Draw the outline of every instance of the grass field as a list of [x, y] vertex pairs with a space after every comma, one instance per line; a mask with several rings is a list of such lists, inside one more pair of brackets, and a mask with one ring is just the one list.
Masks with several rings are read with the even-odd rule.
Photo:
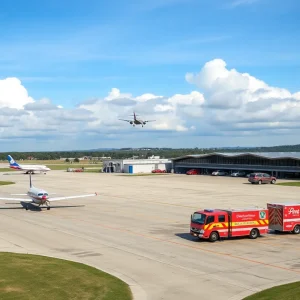
[[0, 168], [0, 172], [6, 172], [13, 171], [11, 168]]
[[[45, 166], [47, 166], [52, 170], [66, 170], [69, 168], [82, 168], [80, 167], [89, 168], [98, 168], [98, 171], [102, 166], [102, 164], [63, 164], [51, 165], [49, 164]], [[19, 172], [14, 170], [10, 168], [0, 168], [0, 172], [7, 172], [11, 171], [12, 172]]]
[[[24, 160], [22, 161], [18, 160], [16, 161], [20, 164], [41, 165], [51, 165], [56, 164], [54, 165], [61, 164], [70, 164], [62, 160]], [[83, 164], [91, 164], [91, 161], [89, 160], [82, 160], [78, 163]], [[0, 161], [0, 163], [7, 163], [8, 165], [8, 161], [6, 160], [2, 161]], [[95, 161], [98, 163], [96, 164], [100, 164], [103, 162], [99, 161]]]
[[296, 283], [287, 284], [279, 286], [260, 292], [248, 297], [244, 298], [244, 300], [296, 300], [300, 299], [300, 282], [296, 282]]
[[8, 181], [0, 181], [0, 187], [1, 185], [5, 185], [16, 184], [14, 182]]
[[296, 186], [300, 187], [300, 182], [283, 182], [281, 183], [277, 183], [277, 185], [288, 186]]
[[108, 274], [86, 265], [68, 261], [33, 255], [6, 253], [0, 253], [0, 263], [1, 267], [0, 278], [0, 296], [1, 300], [9, 300], [15, 299], [22, 300], [38, 300], [42, 299], [53, 300], [67, 299], [78, 300], [92, 299], [103, 300], [128, 300], [132, 299], [131, 292], [127, 284], [120, 280]]
[[62, 164], [60, 165], [46, 165], [52, 170], [67, 170], [69, 168], [75, 169], [84, 167], [85, 168], [96, 168], [101, 169], [99, 168], [103, 165], [102, 164], [97, 165], [93, 164]]

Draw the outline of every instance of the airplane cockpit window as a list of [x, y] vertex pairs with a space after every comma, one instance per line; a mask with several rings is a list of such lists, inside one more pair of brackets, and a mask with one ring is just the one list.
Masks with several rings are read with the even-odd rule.
[[44, 193], [44, 196], [48, 196], [48, 193]]
[[43, 196], [43, 193], [39, 193], [38, 195], [39, 197]]

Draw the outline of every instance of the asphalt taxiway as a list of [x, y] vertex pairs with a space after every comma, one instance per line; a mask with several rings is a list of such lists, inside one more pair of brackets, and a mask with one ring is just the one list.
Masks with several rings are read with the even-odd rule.
[[[89, 264], [119, 277], [131, 286], [136, 299], [167, 300], [200, 299], [238, 300], [257, 291], [287, 282], [300, 280], [300, 236], [289, 234], [273, 234], [253, 240], [244, 238], [212, 243], [195, 239], [189, 235], [190, 214], [201, 208], [231, 208], [255, 206], [266, 207], [267, 202], [299, 202], [299, 188], [268, 185], [261, 186], [248, 184], [246, 178], [233, 178], [202, 176], [170, 175], [144, 176], [123, 176], [119, 174], [71, 173], [60, 171], [52, 171], [46, 174], [33, 175], [33, 184], [59, 196], [98, 192], [100, 196], [56, 202], [50, 210], [33, 208], [27, 211], [18, 203], [0, 202], [0, 251], [9, 251], [38, 254], [68, 259]], [[0, 195], [6, 197], [13, 193], [25, 193], [28, 188], [28, 175], [12, 172], [8, 175], [0, 174], [0, 180], [16, 181], [16, 185], [0, 186]]]

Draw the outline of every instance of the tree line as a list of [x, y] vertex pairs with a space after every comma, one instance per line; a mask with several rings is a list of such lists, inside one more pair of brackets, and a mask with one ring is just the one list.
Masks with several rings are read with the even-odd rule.
[[229, 153], [240, 152], [300, 152], [300, 145], [289, 145], [266, 147], [246, 148], [248, 147], [230, 148], [181, 148], [177, 149], [167, 148], [146, 148], [134, 149], [130, 148], [116, 149], [101, 151], [94, 150], [80, 151], [32, 152], [10, 152], [0, 153], [0, 160], [6, 160], [9, 153], [15, 160], [26, 160], [31, 157], [37, 160], [58, 160], [61, 158], [80, 158], [85, 156], [92, 157], [110, 157], [113, 159], [140, 158], [139, 159], [147, 158], [151, 156], [159, 156], [162, 158], [174, 158], [187, 155], [200, 154], [206, 154], [216, 152], [225, 152]]

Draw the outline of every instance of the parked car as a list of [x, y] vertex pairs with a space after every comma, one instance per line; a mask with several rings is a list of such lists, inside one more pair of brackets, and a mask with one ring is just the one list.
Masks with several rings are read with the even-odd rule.
[[275, 184], [276, 182], [276, 177], [270, 175], [266, 173], [251, 173], [248, 179], [248, 181], [252, 183], [252, 184], [256, 183], [260, 184], [264, 183], [268, 183]]
[[228, 173], [224, 171], [218, 170], [216, 172], [215, 170], [212, 174], [212, 176], [224, 176], [228, 175]]
[[153, 172], [151, 173], [166, 173], [166, 170], [156, 169], [151, 171]]
[[202, 173], [198, 170], [196, 169], [192, 169], [188, 171], [185, 173], [188, 175], [199, 175]]
[[233, 177], [242, 177], [246, 176], [246, 172], [241, 171], [238, 171], [234, 172], [230, 175]]

